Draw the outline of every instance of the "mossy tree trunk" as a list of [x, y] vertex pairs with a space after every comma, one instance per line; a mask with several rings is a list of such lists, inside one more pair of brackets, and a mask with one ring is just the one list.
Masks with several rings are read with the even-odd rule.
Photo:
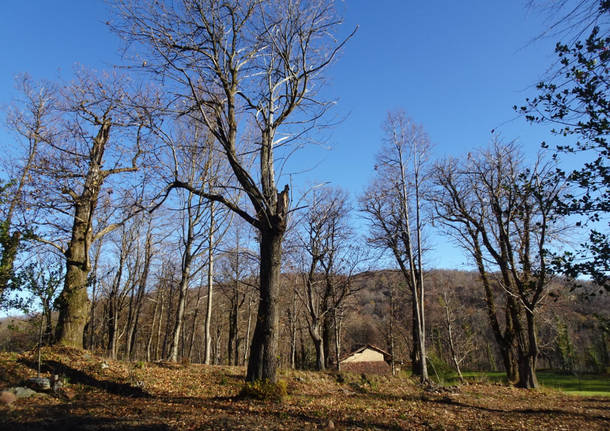
[[90, 304], [87, 292], [87, 283], [90, 267], [89, 253], [93, 238], [93, 221], [100, 190], [107, 172], [102, 171], [102, 160], [109, 137], [111, 126], [110, 120], [105, 120], [101, 125], [97, 135], [94, 139], [90, 154], [89, 165], [82, 191], [79, 196], [72, 188], [64, 191], [73, 198], [75, 208], [72, 229], [71, 239], [65, 252], [66, 262], [66, 272], [63, 290], [58, 299], [57, 304], [59, 315], [56, 331], [56, 344], [79, 348], [83, 348], [83, 341], [84, 329], [87, 322]]

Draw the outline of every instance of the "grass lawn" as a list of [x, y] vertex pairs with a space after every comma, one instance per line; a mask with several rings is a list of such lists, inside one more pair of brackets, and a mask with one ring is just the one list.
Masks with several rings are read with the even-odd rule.
[[539, 382], [546, 387], [557, 388], [569, 393], [588, 396], [606, 396], [610, 397], [610, 376], [606, 375], [573, 375], [559, 374], [549, 371], [541, 371], [538, 374]]
[[[603, 396], [610, 397], [610, 376], [606, 375], [601, 375], [581, 374], [577, 375], [571, 374], [561, 374], [550, 371], [538, 371], [537, 376], [540, 383], [543, 387], [557, 389], [571, 394], [585, 396]], [[506, 375], [502, 372], [464, 372], [463, 374], [465, 379], [471, 381], [506, 382]], [[451, 384], [457, 383], [457, 377], [453, 376], [447, 381]]]

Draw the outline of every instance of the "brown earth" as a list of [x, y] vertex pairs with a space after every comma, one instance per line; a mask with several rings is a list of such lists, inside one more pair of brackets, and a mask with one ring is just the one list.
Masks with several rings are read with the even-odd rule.
[[[610, 430], [610, 399], [601, 397], [577, 397], [550, 390], [534, 391], [483, 383], [469, 384], [447, 389], [424, 390], [407, 377], [344, 375], [340, 378], [331, 373], [288, 371], [281, 376], [287, 386], [288, 396], [281, 402], [246, 400], [238, 397], [243, 381], [244, 369], [237, 367], [209, 366], [160, 363], [130, 363], [109, 361], [86, 352], [67, 349], [45, 349], [43, 353], [43, 373], [58, 373], [68, 380], [60, 391], [17, 401], [12, 406], [0, 405], [0, 430], [296, 430], [328, 429], [353, 430]], [[0, 390], [21, 384], [26, 378], [36, 375], [36, 354], [21, 354], [0, 354]]]

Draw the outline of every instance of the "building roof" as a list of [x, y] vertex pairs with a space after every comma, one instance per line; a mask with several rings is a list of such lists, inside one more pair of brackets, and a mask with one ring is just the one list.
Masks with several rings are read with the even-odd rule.
[[341, 362], [350, 357], [356, 354], [361, 353], [366, 350], [369, 349], [376, 351], [380, 353], [384, 356], [384, 360], [386, 361], [390, 361], [392, 357], [393, 356], [389, 353], [375, 346], [370, 344], [366, 344], [351, 352], [340, 359], [340, 363]]

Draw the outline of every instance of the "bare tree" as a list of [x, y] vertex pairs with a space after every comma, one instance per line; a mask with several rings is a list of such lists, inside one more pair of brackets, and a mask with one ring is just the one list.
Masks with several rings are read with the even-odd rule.
[[456, 299], [450, 290], [449, 284], [446, 280], [441, 280], [441, 291], [438, 299], [444, 313], [443, 318], [445, 333], [445, 339], [451, 361], [455, 369], [459, 379], [463, 382], [463, 377], [461, 369], [461, 364], [475, 348], [472, 329], [466, 322], [460, 322], [457, 311], [459, 304], [456, 304]]
[[[526, 165], [516, 145], [495, 141], [489, 150], [469, 155], [464, 161], [450, 160], [437, 165], [434, 176], [437, 187], [432, 196], [436, 209], [437, 219], [447, 230], [472, 256], [477, 266], [484, 287], [488, 314], [495, 337], [502, 354], [509, 379], [524, 387], [537, 387], [536, 364], [539, 351], [535, 316], [545, 297], [551, 276], [547, 249], [559, 233], [557, 201], [563, 190], [563, 182], [558, 180], [553, 164], [547, 163], [540, 157], [530, 166]], [[506, 303], [504, 326], [499, 318], [494, 285], [499, 288]]]
[[[133, 332], [134, 304], [133, 293], [138, 285], [141, 274], [145, 251], [145, 247], [140, 242], [140, 232], [142, 225], [141, 220], [135, 219], [129, 224], [124, 224], [120, 230], [120, 238], [117, 238], [116, 245], [118, 249], [118, 259], [110, 264], [117, 267], [111, 282], [106, 285], [102, 284], [106, 294], [105, 304], [107, 331], [107, 350], [112, 358], [116, 360], [119, 350], [119, 342], [125, 333], [130, 334], [130, 328]], [[126, 306], [129, 306], [127, 321], [123, 324], [121, 317]], [[127, 344], [132, 344], [130, 339]]]
[[[231, 209], [260, 232], [260, 299], [247, 373], [247, 380], [277, 380], [279, 279], [282, 241], [286, 229], [290, 203], [288, 184], [280, 193], [276, 185], [276, 157], [290, 153], [289, 144], [293, 143], [325, 113], [329, 105], [316, 95], [316, 82], [344, 44], [335, 42], [333, 33], [340, 21], [335, 15], [332, 2], [319, 0], [311, 1], [250, 0], [246, 1], [190, 0], [181, 2], [116, 0], [121, 20], [115, 28], [125, 37], [143, 49], [140, 54], [144, 68], [170, 83], [168, 90], [177, 93], [179, 103], [176, 109], [205, 125], [217, 140], [236, 180], [248, 198], [253, 209], [235, 204], [222, 190], [206, 191], [177, 177], [169, 188], [185, 188]], [[244, 123], [254, 127], [254, 142], [246, 155], [242, 144], [245, 138]], [[245, 161], [253, 158], [258, 162], [258, 170]]]
[[[211, 305], [211, 278], [213, 270], [214, 232], [217, 228], [215, 218], [219, 217], [212, 203], [208, 203], [206, 199], [190, 190], [185, 190], [181, 195], [183, 220], [181, 238], [181, 250], [182, 260], [175, 322], [168, 360], [175, 362], [178, 360], [178, 348], [184, 323], [185, 307], [190, 280], [203, 269], [203, 265], [196, 266], [196, 260], [207, 252], [208, 258], [208, 298]], [[202, 188], [209, 190], [214, 187], [214, 183], [220, 181], [218, 164], [214, 163], [212, 146], [205, 130], [196, 124], [191, 127], [183, 127], [178, 145], [172, 145], [174, 158], [177, 162], [176, 171], [180, 170], [180, 175], [187, 180], [189, 184], [199, 180]]]
[[153, 245], [153, 219], [148, 217], [148, 220], [141, 220], [140, 223], [147, 226], [145, 235], [142, 235], [137, 239], [142, 243], [138, 245], [142, 250], [137, 251], [143, 254], [141, 265], [138, 269], [137, 280], [131, 287], [127, 323], [125, 347], [125, 355], [128, 360], [132, 359], [138, 331], [141, 313], [144, 303], [144, 296], [146, 292], [151, 264], [155, 252]]
[[232, 365], [239, 365], [244, 357], [239, 355], [241, 343], [244, 341], [244, 337], [240, 337], [239, 329], [240, 325], [240, 311], [253, 294], [252, 290], [258, 287], [252, 285], [252, 276], [255, 271], [256, 263], [258, 263], [258, 255], [250, 249], [248, 243], [252, 240], [250, 226], [241, 220], [236, 220], [232, 227], [232, 237], [226, 242], [226, 246], [230, 247], [223, 255], [220, 261], [219, 284], [221, 291], [228, 302], [228, 325], [227, 364]]
[[333, 323], [337, 323], [335, 311], [340, 308], [345, 300], [357, 290], [351, 281], [354, 270], [361, 262], [361, 256], [356, 246], [357, 242], [349, 225], [349, 219], [351, 211], [346, 193], [339, 189], [325, 187], [312, 190], [307, 211], [299, 222], [297, 248], [303, 251], [302, 262], [303, 291], [297, 291], [306, 310], [305, 314], [308, 325], [308, 329], [316, 351], [316, 367], [322, 371], [330, 365], [331, 345], [333, 335]]
[[[12, 160], [7, 175], [14, 180], [3, 187], [0, 183], [0, 196], [6, 194], [7, 198], [0, 197], [1, 211], [0, 234], [0, 301], [14, 273], [14, 267], [17, 253], [23, 237], [31, 228], [28, 219], [32, 219], [34, 215], [26, 209], [27, 196], [33, 185], [31, 174], [41, 142], [52, 140], [55, 134], [56, 118], [57, 90], [52, 83], [35, 83], [27, 74], [18, 78], [18, 88], [22, 94], [22, 99], [9, 110], [8, 121], [9, 128], [16, 133], [17, 139], [22, 145], [23, 149], [22, 160]], [[8, 147], [5, 154], [10, 154]], [[19, 146], [15, 145], [13, 149]]]
[[[141, 90], [129, 91], [129, 80], [117, 74], [96, 74], [83, 70], [77, 70], [75, 79], [56, 92], [53, 122], [42, 127], [55, 129], [56, 133], [44, 135], [37, 134], [38, 123], [23, 123], [24, 127], [31, 126], [29, 133], [39, 138], [30, 173], [35, 179], [38, 188], [30, 193], [28, 204], [36, 209], [36, 219], [32, 221], [37, 228], [36, 239], [55, 248], [65, 255], [67, 268], [63, 290], [58, 299], [59, 317], [56, 330], [56, 343], [78, 347], [83, 347], [83, 331], [88, 318], [89, 306], [87, 291], [87, 280], [91, 268], [89, 255], [92, 243], [122, 224], [118, 219], [101, 221], [96, 219], [96, 210], [103, 205], [119, 209], [119, 200], [125, 205], [136, 200], [141, 192], [134, 183], [126, 181], [126, 174], [136, 172], [145, 153], [145, 126], [150, 122], [150, 112], [142, 106], [153, 106]], [[111, 176], [122, 178], [122, 183], [111, 181]], [[132, 212], [117, 210], [116, 215]]]
[[369, 242], [375, 247], [389, 250], [395, 259], [412, 294], [413, 346], [412, 360], [414, 372], [419, 374], [422, 382], [428, 382], [426, 360], [424, 299], [423, 248], [423, 225], [422, 210], [426, 160], [430, 148], [429, 138], [421, 126], [414, 123], [401, 111], [394, 113], [389, 113], [384, 126], [386, 134], [385, 144], [379, 154], [376, 169], [378, 174], [361, 199], [361, 208], [370, 224]]

